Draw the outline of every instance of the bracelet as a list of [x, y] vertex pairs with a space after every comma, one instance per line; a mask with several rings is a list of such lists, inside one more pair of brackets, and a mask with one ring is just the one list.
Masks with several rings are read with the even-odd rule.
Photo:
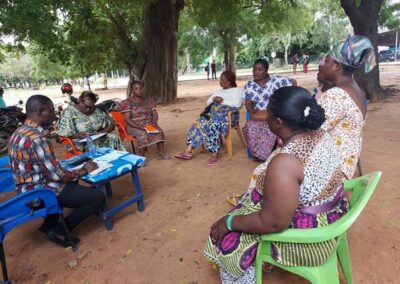
[[234, 216], [233, 214], [229, 214], [229, 215], [227, 219], [226, 226], [229, 231], [232, 231], [232, 220]]

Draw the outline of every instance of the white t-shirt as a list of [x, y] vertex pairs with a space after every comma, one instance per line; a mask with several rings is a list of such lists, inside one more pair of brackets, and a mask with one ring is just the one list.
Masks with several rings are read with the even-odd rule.
[[242, 92], [239, 88], [235, 87], [234, 88], [224, 89], [219, 90], [215, 91], [211, 97], [207, 100], [207, 106], [211, 104], [213, 102], [213, 98], [216, 97], [221, 97], [223, 100], [222, 104], [231, 107], [240, 108], [242, 104], [243, 100], [243, 94]]

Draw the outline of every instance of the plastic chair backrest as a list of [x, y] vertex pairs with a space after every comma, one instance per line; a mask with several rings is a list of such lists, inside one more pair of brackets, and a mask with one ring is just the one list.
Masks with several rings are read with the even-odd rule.
[[70, 158], [75, 155], [79, 155], [83, 154], [83, 152], [78, 150], [75, 145], [73, 141], [69, 138], [61, 136], [59, 136], [60, 142], [64, 147], [70, 146], [68, 147], [72, 150], [70, 151], [68, 151], [65, 147], [65, 157], [66, 159]]
[[130, 139], [131, 136], [128, 133], [126, 129], [125, 119], [123, 115], [119, 112], [117, 111], [113, 111], [109, 113], [117, 124], [117, 128], [120, 136], [122, 140], [129, 139]]
[[278, 241], [296, 243], [313, 243], [326, 241], [339, 236], [346, 232], [355, 221], [364, 209], [376, 187], [381, 177], [381, 172], [374, 172], [364, 176], [349, 180], [344, 182], [345, 191], [351, 193], [350, 200], [349, 198], [350, 206], [350, 210], [338, 220], [330, 225], [318, 228], [304, 230], [296, 229], [289, 229], [280, 233], [263, 235], [262, 240]]
[[[62, 211], [57, 201], [57, 197], [53, 191], [46, 189], [33, 189], [33, 190], [17, 195], [0, 204], [0, 241], [3, 241], [7, 233], [17, 226], [41, 217], [44, 217], [50, 214], [60, 214]], [[26, 204], [37, 199], [42, 200], [44, 207], [33, 210]]]
[[0, 193], [5, 192], [11, 191], [15, 189], [15, 185], [12, 173], [12, 169], [10, 167], [10, 163], [9, 156], [7, 155], [5, 156], [0, 158]]
[[12, 173], [12, 169], [10, 168], [0, 168], [0, 193], [6, 192], [10, 191], [15, 190], [15, 185]]
[[7, 167], [9, 167], [10, 163], [9, 156], [7, 155], [0, 158], [0, 168]]

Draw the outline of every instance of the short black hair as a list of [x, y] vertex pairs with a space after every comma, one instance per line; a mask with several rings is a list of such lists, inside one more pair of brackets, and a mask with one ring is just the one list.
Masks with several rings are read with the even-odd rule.
[[144, 83], [143, 82], [138, 80], [134, 80], [133, 82], [132, 80], [131, 86], [133, 86], [137, 84], [142, 85], [140, 86], [144, 87]]
[[30, 97], [28, 99], [26, 103], [26, 112], [27, 116], [46, 108], [51, 102], [51, 104], [53, 103], [51, 99], [46, 96], [38, 94]]
[[253, 66], [257, 65], [255, 64], [260, 64], [264, 66], [264, 67], [268, 72], [269, 66], [269, 64], [267, 60], [260, 58], [261, 59], [257, 59], [254, 63]]

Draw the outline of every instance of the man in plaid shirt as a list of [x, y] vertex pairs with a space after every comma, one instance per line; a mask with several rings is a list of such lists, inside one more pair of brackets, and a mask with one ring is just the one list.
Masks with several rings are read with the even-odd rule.
[[[13, 176], [16, 186], [17, 193], [21, 193], [38, 188], [46, 188], [54, 191], [58, 196], [58, 202], [62, 207], [75, 208], [66, 219], [66, 224], [70, 230], [74, 229], [79, 223], [101, 208], [104, 203], [104, 194], [92, 188], [80, 186], [76, 181], [81, 177], [96, 169], [97, 165], [91, 161], [86, 162], [81, 169], [74, 171], [69, 171], [63, 168], [56, 158], [50, 141], [46, 138], [47, 130], [53, 123], [56, 118], [52, 101], [48, 97], [41, 95], [34, 95], [29, 98], [26, 104], [27, 119], [22, 126], [17, 129], [11, 137], [8, 148]], [[58, 220], [56, 215], [52, 216], [48, 216], [40, 229], [47, 234], [49, 240], [63, 246], [70, 246], [66, 238], [66, 233], [62, 225]], [[80, 241], [76, 237], [74, 241]]]

